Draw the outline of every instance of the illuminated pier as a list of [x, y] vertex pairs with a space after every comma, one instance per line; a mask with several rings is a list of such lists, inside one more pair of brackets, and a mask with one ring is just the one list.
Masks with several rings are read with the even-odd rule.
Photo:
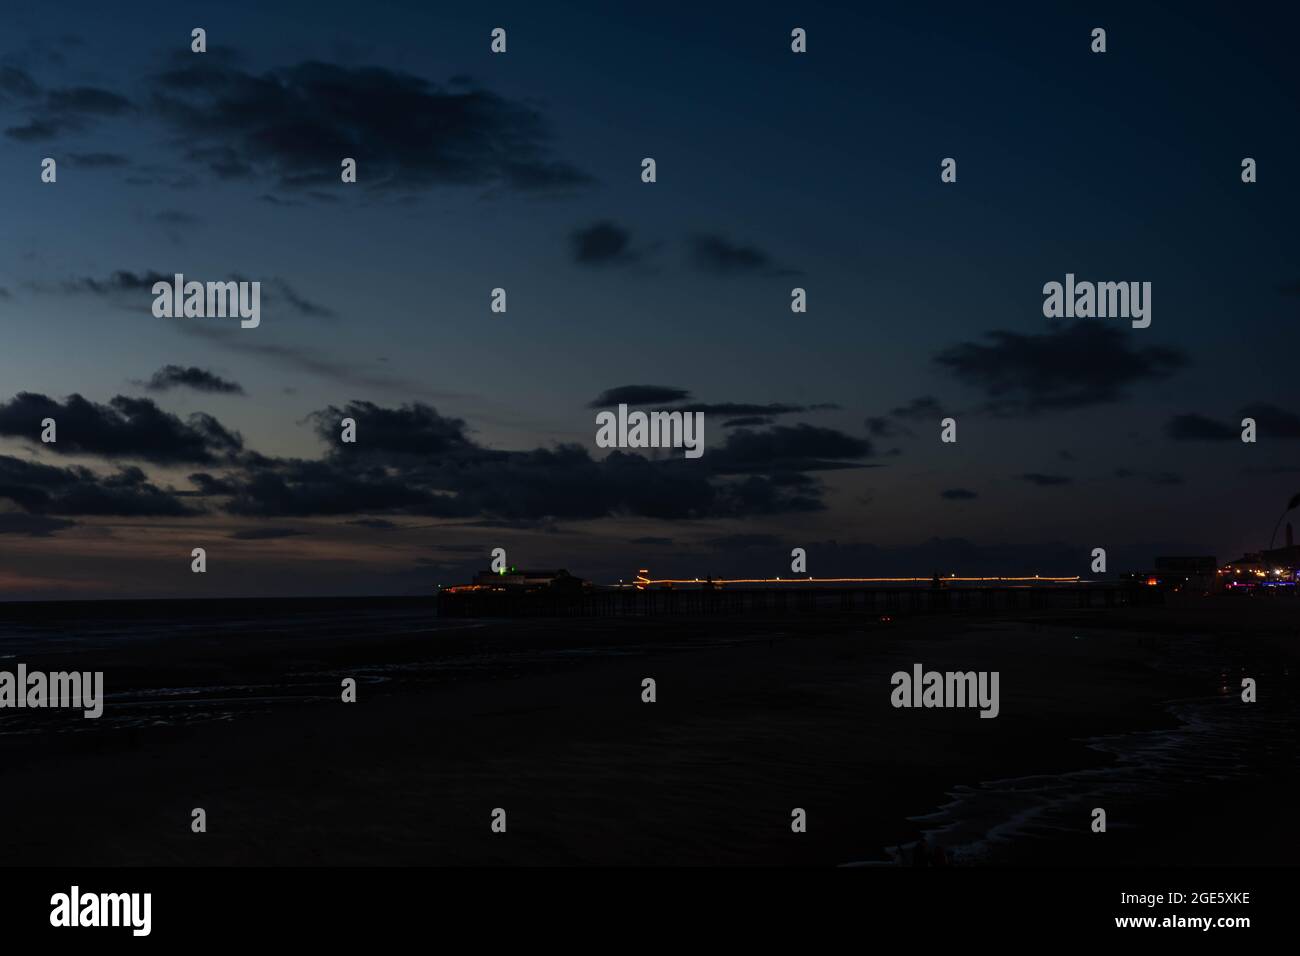
[[1093, 582], [1074, 577], [934, 577], [746, 579], [655, 579], [642, 572], [632, 582], [577, 588], [492, 588], [479, 585], [447, 588], [439, 591], [439, 613], [448, 616], [491, 617], [547, 616], [638, 617], [666, 615], [719, 616], [810, 614], [874, 616], [925, 613], [948, 614], [1055, 608], [1105, 608], [1160, 603], [1161, 592], [1127, 582]]
[[651, 579], [646, 571], [641, 571], [629, 585], [621, 583], [614, 587], [634, 587], [643, 589], [659, 587], [690, 587], [761, 586], [786, 588], [855, 585], [924, 585], [934, 587], [949, 587], [954, 584], [965, 585], [997, 586], [1074, 585], [1084, 583], [1079, 576], [1057, 577], [1035, 575], [1006, 577], [998, 576], [969, 577], [961, 576], [899, 577], [839, 577], [835, 578], [795, 577], [716, 579], [711, 577], [683, 579]]

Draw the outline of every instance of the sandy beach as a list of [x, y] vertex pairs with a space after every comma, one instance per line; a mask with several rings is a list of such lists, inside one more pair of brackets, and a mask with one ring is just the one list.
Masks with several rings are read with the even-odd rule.
[[[92, 641], [0, 642], [6, 665], [20, 653], [29, 666], [103, 668], [110, 697], [100, 726], [62, 712], [29, 729], [0, 711], [1, 818], [0, 852], [15, 865], [252, 864], [839, 864], [889, 861], [891, 849], [927, 833], [961, 865], [1288, 862], [1298, 828], [1285, 810], [1296, 781], [1295, 634], [1287, 613], [1242, 622], [1238, 610], [1152, 609], [876, 620], [846, 618], [448, 621], [401, 608], [374, 629], [378, 611], [331, 616], [332, 627], [296, 628], [246, 618], [138, 628], [135, 638], [104, 633]], [[986, 720], [970, 709], [896, 709], [890, 705], [890, 675], [917, 663], [940, 670], [996, 669], [1001, 675], [1000, 715]], [[1240, 703], [1241, 673], [1259, 680], [1260, 702]], [[341, 703], [338, 683], [351, 674], [359, 679], [358, 703]], [[1108, 832], [1089, 832], [1091, 807], [1107, 808]], [[807, 810], [807, 833], [791, 833], [791, 810]], [[491, 832], [491, 812], [506, 809], [507, 833]], [[207, 813], [207, 833], [189, 829], [195, 806]], [[641, 681], [656, 680], [657, 702], [641, 702]]]

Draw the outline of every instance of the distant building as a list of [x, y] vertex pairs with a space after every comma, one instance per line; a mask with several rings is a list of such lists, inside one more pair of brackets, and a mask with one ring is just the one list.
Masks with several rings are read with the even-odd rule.
[[1218, 568], [1215, 556], [1206, 556], [1159, 556], [1154, 559], [1154, 567], [1150, 570], [1126, 573], [1121, 578], [1140, 585], [1181, 592], [1209, 592], [1218, 584], [1217, 574]]
[[1157, 578], [1164, 582], [1172, 582], [1176, 590], [1209, 591], [1216, 585], [1217, 562], [1214, 555], [1208, 556], [1159, 556], [1155, 558], [1154, 569]]
[[550, 570], [522, 570], [511, 567], [501, 572], [488, 570], [477, 572], [473, 582], [473, 587], [495, 590], [522, 590], [555, 589], [580, 590], [589, 583], [572, 575], [566, 569]]
[[1217, 570], [1217, 585], [1224, 590], [1289, 589], [1295, 588], [1300, 570], [1300, 547], [1289, 544], [1281, 548], [1264, 550], [1245, 554]]

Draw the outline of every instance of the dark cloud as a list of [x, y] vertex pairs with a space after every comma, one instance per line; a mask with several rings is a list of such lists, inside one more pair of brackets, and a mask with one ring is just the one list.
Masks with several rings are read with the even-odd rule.
[[946, 489], [940, 493], [941, 497], [950, 500], [969, 500], [977, 497], [977, 493], [968, 489], [960, 488]]
[[[85, 276], [68, 279], [53, 287], [33, 283], [32, 288], [39, 292], [59, 291], [69, 293], [83, 293], [111, 297], [147, 292], [151, 297], [154, 284], [160, 281], [172, 286], [176, 275], [149, 271], [116, 270], [105, 278]], [[336, 314], [333, 310], [310, 300], [301, 294], [284, 278], [273, 276], [257, 280], [238, 273], [230, 273], [223, 280], [211, 279], [198, 280], [193, 276], [187, 276], [184, 281], [260, 281], [260, 306], [273, 308], [282, 300], [297, 314], [310, 318], [333, 318]], [[186, 213], [173, 212], [158, 214], [157, 218], [170, 224], [181, 224], [196, 221]]]
[[59, 531], [75, 526], [76, 522], [68, 520], [20, 512], [0, 512], [0, 534], [16, 534], [34, 537], [47, 537]]
[[1156, 485], [1166, 486], [1181, 485], [1184, 481], [1183, 477], [1176, 473], [1167, 471], [1155, 472], [1144, 472], [1126, 468], [1115, 469], [1114, 477], [1118, 479], [1142, 478]]
[[[947, 414], [932, 396], [922, 396], [912, 399], [909, 403], [892, 409], [888, 415], [870, 416], [864, 422], [867, 431], [873, 438], [890, 439], [915, 437], [915, 431], [902, 422], [930, 421], [936, 424]], [[901, 453], [901, 449], [894, 448], [887, 454], [896, 455]]]
[[773, 548], [781, 545], [781, 540], [774, 535], [755, 533], [739, 533], [705, 540], [704, 545], [720, 550], [743, 550], [757, 548]]
[[734, 420], [723, 423], [723, 427], [768, 423], [774, 416], [837, 409], [838, 405], [827, 403], [806, 406], [783, 403], [752, 403], [730, 402], [678, 404], [691, 397], [689, 391], [675, 387], [651, 385], [629, 385], [606, 390], [589, 404], [589, 408], [606, 408], [620, 404], [634, 406], [673, 405], [673, 411], [692, 413], [698, 412], [713, 416], [728, 416]]
[[[780, 403], [759, 404], [749, 403], [723, 402], [721, 403], [695, 403], [678, 406], [677, 410], [688, 412], [700, 412], [710, 415], [725, 415], [736, 416], [743, 415], [778, 416], [811, 411], [813, 407]], [[817, 406], [820, 408], [836, 406]]]
[[749, 427], [769, 425], [773, 423], [774, 419], [769, 417], [759, 416], [746, 416], [727, 420], [722, 423], [722, 427], [726, 428], [737, 427]]
[[6, 136], [21, 141], [32, 142], [52, 139], [66, 132], [84, 130], [89, 118], [118, 117], [133, 109], [130, 101], [118, 94], [102, 88], [85, 86], [48, 90], [41, 98], [39, 85], [26, 73], [15, 68], [6, 68], [0, 75], [0, 93], [15, 95], [27, 101], [26, 110], [29, 119], [24, 125], [10, 127], [5, 130]]
[[584, 447], [563, 445], [552, 448], [508, 453], [483, 454], [444, 465], [437, 481], [455, 490], [458, 503], [472, 514], [487, 514], [513, 520], [552, 517], [559, 519], [595, 518], [619, 513], [660, 518], [680, 518], [731, 510], [723, 501], [725, 494], [710, 483], [704, 470], [686, 468], [681, 460], [665, 463], [653, 462], [641, 456], [618, 451], [596, 461]]
[[67, 129], [71, 128], [71, 124], [49, 120], [32, 119], [20, 126], [13, 126], [5, 129], [5, 136], [23, 142], [35, 142], [49, 140], [55, 138]]
[[761, 431], [742, 429], [729, 432], [723, 446], [705, 451], [710, 468], [721, 474], [735, 473], [798, 472], [853, 467], [856, 460], [873, 456], [873, 447], [870, 441], [853, 437], [835, 429], [800, 424], [795, 426], [777, 426]]
[[159, 186], [177, 190], [189, 190], [200, 186], [200, 180], [193, 174], [169, 167], [155, 164], [133, 166], [132, 173], [121, 178], [123, 183], [134, 186]]
[[[432, 547], [431, 549], [440, 553], [463, 554], [468, 554], [477, 555], [480, 557], [485, 557], [485, 550], [481, 544], [452, 545], [453, 544], [440, 544]], [[466, 523], [467, 527], [473, 523]]]
[[360, 526], [378, 530], [396, 530], [402, 527], [400, 524], [381, 518], [362, 518], [347, 522], [348, 524]]
[[570, 534], [550, 518], [546, 516], [541, 518], [513, 518], [509, 519], [493, 518], [462, 522], [459, 526], [467, 527], [497, 529], [522, 530], [541, 532], [548, 534]]
[[[391, 409], [360, 400], [326, 408], [308, 417], [327, 447], [320, 460], [274, 458], [244, 449], [240, 439], [208, 415], [194, 415], [185, 423], [148, 402], [119, 396], [102, 406], [73, 395], [63, 404], [25, 392], [0, 408], [0, 433], [34, 439], [43, 416], [58, 420], [59, 442], [48, 451], [139, 458], [160, 463], [190, 461], [222, 464], [220, 470], [191, 473], [192, 492], [163, 489], [149, 482], [141, 469], [129, 466], [106, 478], [83, 468], [62, 468], [5, 458], [0, 473], [0, 493], [31, 514], [194, 514], [181, 500], [187, 497], [213, 497], [229, 514], [261, 518], [351, 514], [362, 527], [386, 528], [394, 524], [385, 516], [414, 515], [556, 531], [555, 521], [625, 515], [663, 519], [732, 518], [823, 510], [821, 485], [805, 472], [852, 466], [871, 453], [870, 443], [835, 431], [805, 425], [733, 432], [701, 461], [615, 451], [598, 460], [578, 444], [511, 452], [487, 448], [471, 439], [466, 423], [418, 402]], [[348, 417], [357, 421], [357, 443], [339, 442], [339, 422]]]
[[[311, 419], [321, 440], [331, 447], [334, 456], [375, 455], [426, 458], [430, 456], [457, 455], [462, 456], [479, 451], [467, 434], [467, 426], [463, 420], [443, 416], [430, 406], [419, 403], [409, 404], [395, 409], [382, 407], [367, 401], [354, 401], [342, 407], [331, 406], [312, 414]], [[347, 446], [340, 444], [341, 420], [351, 417], [357, 424], [357, 443]]]
[[61, 403], [41, 394], [23, 392], [6, 403], [0, 403], [0, 435], [37, 441], [43, 418], [54, 418], [57, 429], [57, 441], [41, 446], [48, 451], [63, 454], [84, 454], [115, 458], [136, 458], [156, 463], [205, 463], [228, 459], [243, 448], [239, 434], [228, 431], [209, 415], [196, 412], [186, 421], [160, 409], [150, 400], [117, 395], [106, 405], [91, 402], [75, 393]]
[[71, 153], [70, 158], [74, 164], [87, 168], [115, 168], [129, 165], [129, 158], [123, 155], [107, 152], [92, 152], [88, 153]]
[[209, 57], [159, 74], [151, 80], [151, 111], [190, 144], [189, 158], [222, 177], [275, 175], [283, 189], [338, 188], [341, 157], [357, 159], [360, 182], [376, 189], [413, 189], [440, 185], [498, 187], [522, 191], [548, 191], [588, 184], [591, 178], [576, 167], [552, 156], [549, 124], [537, 109], [480, 88], [446, 88], [408, 73], [380, 67], [355, 68], [312, 61], [260, 74], [238, 70]]
[[630, 232], [612, 222], [602, 221], [574, 231], [570, 236], [574, 259], [579, 264], [593, 266], [632, 264], [639, 260], [640, 255], [632, 250], [630, 244]]
[[1048, 409], [1075, 408], [1122, 400], [1125, 388], [1141, 382], [1161, 379], [1188, 362], [1182, 351], [1162, 346], [1132, 347], [1130, 336], [1114, 326], [1084, 319], [1071, 325], [1033, 334], [997, 330], [985, 334], [990, 344], [963, 343], [938, 353], [933, 361], [964, 384], [983, 390], [990, 400], [988, 410], [1001, 415], [1032, 415]]
[[0, 499], [9, 499], [32, 515], [128, 516], [184, 516], [198, 513], [183, 504], [176, 494], [153, 485], [138, 467], [126, 467], [111, 475], [101, 476], [84, 467], [62, 468], [0, 455]]
[[[160, 281], [170, 284], [174, 281], [174, 276], [151, 271], [137, 273], [129, 270], [117, 270], [105, 278], [81, 277], [65, 280], [59, 287], [65, 292], [84, 292], [99, 295], [110, 295], [128, 292], [151, 291], [154, 284]], [[38, 291], [44, 291], [44, 287], [38, 287]]]
[[818, 484], [807, 475], [773, 469], [771, 473], [763, 475], [749, 475], [742, 480], [725, 487], [729, 497], [730, 508], [718, 508], [717, 516], [742, 517], [790, 513], [820, 511], [825, 509]]
[[1300, 438], [1300, 416], [1284, 408], [1265, 402], [1255, 402], [1240, 408], [1236, 420], [1224, 422], [1195, 413], [1182, 414], [1174, 417], [1165, 426], [1165, 435], [1173, 440], [1210, 441], [1240, 440], [1241, 434], [1240, 420], [1250, 417], [1256, 421], [1258, 437], [1289, 440]]
[[0, 70], [0, 95], [13, 96], [25, 99], [31, 99], [38, 95], [39, 87], [33, 78], [25, 71], [19, 68], [11, 66], [2, 66]]
[[652, 385], [628, 385], [609, 389], [603, 392], [589, 404], [589, 408], [603, 408], [620, 404], [635, 405], [653, 405], [674, 403], [690, 397], [689, 391], [675, 387]]
[[47, 94], [46, 103], [47, 110], [56, 115], [69, 114], [84, 114], [102, 116], [118, 116], [132, 109], [130, 101], [120, 95], [106, 89], [84, 86], [72, 88], [52, 90]]
[[926, 395], [915, 398], [905, 405], [894, 408], [890, 414], [896, 418], [913, 421], [928, 420], [938, 422], [947, 415], [940, 403], [934, 397]]
[[217, 477], [207, 473], [200, 472], [189, 475], [189, 480], [198, 490], [198, 494], [205, 496], [211, 496], [232, 495], [238, 493], [241, 485], [234, 481]]
[[909, 436], [913, 435], [912, 431], [904, 426], [899, 425], [887, 416], [873, 416], [865, 419], [865, 425], [870, 435], [877, 438], [885, 438]]
[[1255, 419], [1260, 435], [1272, 438], [1293, 439], [1300, 438], [1300, 416], [1283, 408], [1268, 403], [1256, 402], [1241, 409], [1239, 413], [1241, 418], [1249, 417]]
[[1037, 473], [1026, 473], [1018, 476], [1023, 480], [1038, 486], [1043, 487], [1061, 486], [1072, 483], [1072, 478], [1066, 476]]
[[254, 172], [254, 167], [243, 159], [240, 153], [230, 146], [214, 146], [189, 148], [184, 154], [186, 159], [203, 166], [220, 179], [232, 180], [250, 178]]
[[307, 532], [291, 528], [271, 527], [264, 528], [246, 529], [231, 533], [228, 537], [235, 540], [268, 540], [305, 535]]
[[[248, 516], [368, 515], [401, 514], [500, 522], [509, 527], [540, 527], [554, 521], [629, 515], [668, 519], [737, 517], [823, 509], [819, 484], [799, 470], [850, 466], [831, 457], [851, 457], [869, 451], [867, 443], [828, 429], [774, 429], [772, 433], [740, 433], [698, 462], [671, 456], [653, 459], [617, 450], [598, 460], [577, 444], [512, 452], [487, 448], [473, 441], [464, 422], [419, 403], [388, 409], [364, 401], [315, 412], [310, 418], [328, 449], [323, 460], [275, 459], [247, 454], [226, 474], [196, 473], [190, 479], [199, 490], [226, 497], [226, 511]], [[339, 442], [341, 419], [356, 420], [357, 443]]]
[[[333, 310], [310, 300], [303, 296], [284, 279], [277, 276], [263, 282], [262, 295], [262, 303], [274, 305], [280, 295], [300, 315], [311, 318], [332, 318], [337, 315]], [[271, 295], [267, 295], [267, 286], [274, 290]]]
[[629, 544], [648, 546], [671, 546], [674, 542], [674, 538], [647, 536], [629, 540]]
[[170, 364], [156, 371], [144, 387], [151, 391], [159, 392], [181, 387], [189, 388], [202, 392], [226, 394], [244, 394], [243, 388], [237, 383], [223, 379], [212, 372], [193, 366], [186, 367]]
[[1225, 441], [1240, 438], [1240, 429], [1232, 424], [1219, 422], [1195, 413], [1177, 415], [1166, 424], [1165, 431], [1167, 437], [1176, 440], [1194, 440]]
[[367, 367], [365, 363], [356, 359], [334, 358], [308, 345], [288, 345], [251, 338], [240, 330], [187, 322], [176, 327], [184, 333], [243, 356], [252, 356], [293, 370], [321, 377], [335, 387], [345, 386], [358, 389], [376, 389], [408, 395], [419, 395], [438, 400], [465, 397], [455, 393], [434, 389], [425, 379], [404, 377]]
[[[212, 42], [212, 37], [208, 36], [207, 53], [202, 56], [223, 64], [237, 64], [245, 62], [247, 58], [239, 48], [217, 42]], [[171, 66], [179, 68], [193, 66], [195, 61], [195, 57], [187, 41], [184, 45], [171, 47], [167, 58]]]
[[698, 270], [717, 276], [742, 275], [762, 275], [769, 276], [796, 275], [797, 271], [778, 267], [767, 253], [753, 246], [734, 243], [723, 237], [711, 234], [702, 234], [691, 237], [689, 244], [689, 255], [692, 265]]
[[218, 484], [203, 482], [205, 487], [218, 487], [231, 493], [224, 509], [233, 514], [254, 517], [302, 517], [314, 515], [341, 515], [381, 511], [403, 510], [416, 513], [454, 515], [458, 512], [452, 499], [440, 510], [437, 496], [402, 479], [387, 476], [381, 468], [359, 473], [329, 462], [294, 459], [248, 465], [243, 472], [217, 479]]

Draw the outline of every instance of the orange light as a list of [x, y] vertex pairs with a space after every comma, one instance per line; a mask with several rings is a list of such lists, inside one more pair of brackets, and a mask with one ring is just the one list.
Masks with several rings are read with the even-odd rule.
[[[933, 581], [933, 577], [864, 577], [783, 579], [778, 578], [714, 579], [715, 584], [761, 584], [784, 583], [802, 584], [811, 582], [820, 583], [928, 583]], [[1016, 582], [1037, 581], [1068, 584], [1081, 582], [1080, 576], [1056, 577], [1035, 576], [1020, 576], [952, 577], [944, 580], [960, 582]], [[699, 579], [655, 579], [639, 578], [643, 584], [686, 584], [695, 583]]]

